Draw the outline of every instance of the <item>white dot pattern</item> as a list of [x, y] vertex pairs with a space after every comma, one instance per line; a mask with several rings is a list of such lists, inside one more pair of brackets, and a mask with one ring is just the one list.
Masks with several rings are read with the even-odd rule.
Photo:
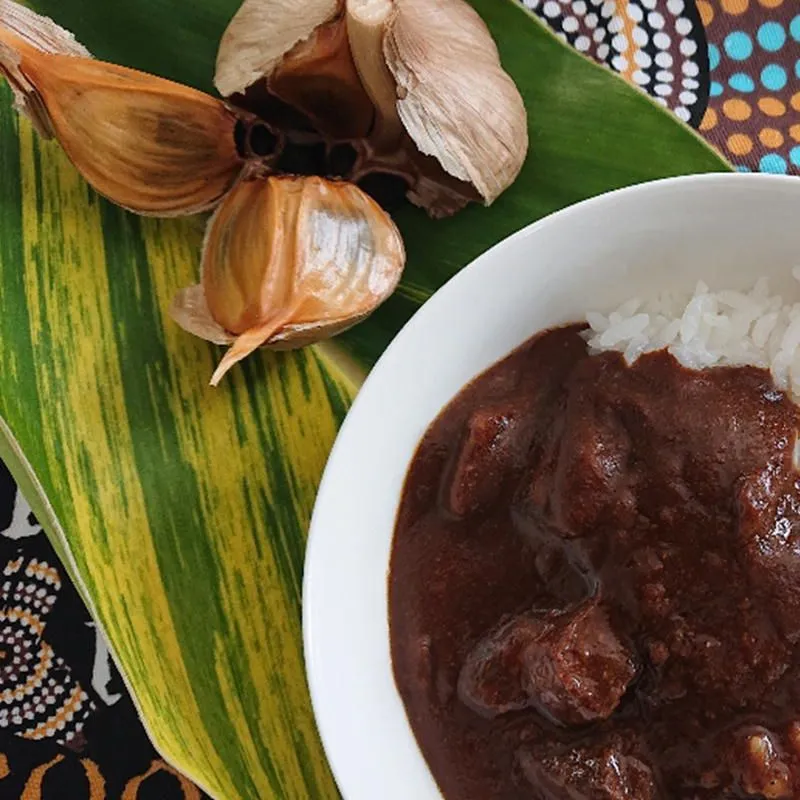
[[61, 582], [58, 570], [45, 561], [19, 558], [7, 562], [1, 571], [5, 579], [0, 588], [0, 728], [30, 740], [51, 739], [62, 744], [72, 740], [94, 708], [94, 704], [75, 679], [66, 663], [57, 655], [43, 637], [46, 626], [46, 618], [56, 601]]
[[620, 73], [635, 85], [647, 92], [660, 104], [671, 109], [678, 118], [695, 126], [699, 125], [708, 99], [709, 78], [705, 50], [701, 54], [700, 43], [705, 49], [705, 40], [695, 3], [681, 0], [565, 0], [520, 0], [552, 28], [558, 37], [589, 57]]

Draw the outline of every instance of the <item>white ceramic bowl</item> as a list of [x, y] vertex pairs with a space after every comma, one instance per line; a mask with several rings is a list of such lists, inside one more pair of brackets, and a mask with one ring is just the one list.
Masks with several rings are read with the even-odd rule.
[[346, 800], [439, 800], [441, 796], [418, 749], [392, 678], [387, 618], [387, 571], [396, 512], [406, 470], [423, 433], [438, 413], [465, 384], [537, 331], [582, 318], [588, 309], [606, 310], [632, 296], [662, 288], [691, 289], [700, 277], [714, 288], [751, 286], [760, 274], [773, 278], [772, 287], [800, 298], [800, 288], [790, 277], [790, 268], [800, 265], [800, 179], [734, 175], [710, 175], [662, 181], [619, 191], [573, 206], [520, 231], [479, 257], [431, 298], [397, 336], [371, 372], [341, 430], [327, 466], [312, 521], [304, 584], [304, 629], [308, 677], [319, 729], [338, 784]]

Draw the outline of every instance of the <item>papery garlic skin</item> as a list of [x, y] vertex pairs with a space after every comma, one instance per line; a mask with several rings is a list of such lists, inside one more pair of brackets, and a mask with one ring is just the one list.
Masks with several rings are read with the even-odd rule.
[[[245, 94], [251, 109], [269, 108], [266, 98], [277, 98], [304, 118], [303, 136], [312, 128], [324, 141], [348, 141], [358, 156], [349, 179], [359, 181], [369, 174], [386, 173], [402, 178], [408, 186], [407, 198], [435, 217], [451, 215], [472, 200], [489, 205], [516, 179], [528, 151], [528, 122], [523, 100], [512, 79], [502, 68], [496, 44], [481, 17], [463, 0], [342, 0], [345, 10], [314, 0], [311, 6], [287, 9], [287, 0], [246, 0], [223, 38], [218, 65], [217, 86], [225, 96]], [[293, 27], [281, 31], [277, 23], [295, 13]], [[341, 43], [342, 23], [346, 29], [348, 50]], [[261, 96], [246, 94], [252, 87], [260, 87]]]
[[75, 39], [74, 35], [60, 26], [52, 20], [39, 14], [11, 0], [0, 0], [0, 26], [14, 32], [20, 38], [36, 49], [42, 52], [91, 58], [91, 53]]
[[393, 222], [375, 202], [354, 185], [312, 177], [273, 177], [242, 180], [222, 203], [210, 221], [204, 246], [202, 298], [195, 287], [183, 291], [173, 304], [172, 315], [187, 330], [217, 343], [229, 335], [233, 343], [211, 380], [214, 386], [231, 366], [257, 348], [265, 345], [282, 349], [302, 346], [328, 338], [362, 320], [391, 295], [400, 279], [406, 259], [402, 240]]
[[17, 111], [30, 119], [39, 134], [47, 138], [52, 138], [52, 133], [40, 103], [32, 94], [33, 88], [19, 69], [21, 54], [14, 48], [5, 43], [3, 39], [13, 32], [15, 44], [19, 40], [42, 52], [91, 58], [89, 51], [74, 39], [73, 35], [48, 18], [41, 16], [11, 0], [0, 0], [0, 73], [8, 79], [15, 98], [15, 106]]
[[[173, 320], [186, 331], [199, 338], [218, 345], [230, 345], [238, 338], [227, 331], [211, 317], [202, 284], [197, 284], [178, 291], [172, 301], [169, 312]], [[329, 339], [350, 328], [369, 316], [368, 312], [361, 317], [344, 318], [336, 322], [328, 322], [322, 330], [317, 322], [288, 323], [275, 332], [262, 346], [270, 350], [283, 351], [298, 349]]]
[[447, 173], [474, 186], [488, 206], [517, 178], [528, 149], [527, 114], [520, 94], [511, 78], [502, 68], [496, 45], [479, 15], [462, 0], [394, 0], [394, 10], [387, 20], [384, 41], [384, 57], [397, 86], [397, 110], [404, 127], [422, 153], [436, 158]]
[[339, 0], [308, 0], [300, 4], [292, 0], [245, 0], [227, 28], [220, 43], [216, 66], [215, 85], [223, 98], [242, 93], [248, 88], [272, 73], [290, 50], [310, 37], [316, 28], [331, 20], [340, 10]]
[[77, 169], [98, 192], [120, 206], [137, 213], [165, 217], [196, 213], [214, 207], [236, 180], [244, 164], [235, 145], [234, 131], [238, 118], [225, 104], [199, 91], [148, 74], [76, 55], [83, 50], [63, 30], [64, 52], [44, 52], [31, 43], [38, 42], [57, 50], [61, 30], [48, 20], [3, 0], [4, 15], [0, 16], [0, 72], [9, 80], [18, 98], [18, 107], [33, 119], [39, 132], [57, 139]]

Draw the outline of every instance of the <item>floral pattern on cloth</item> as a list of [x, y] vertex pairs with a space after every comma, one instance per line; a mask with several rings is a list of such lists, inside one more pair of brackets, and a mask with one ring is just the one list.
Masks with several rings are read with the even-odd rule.
[[524, 4], [555, 31], [556, 35], [580, 52], [620, 74], [701, 133], [737, 170], [800, 175], [800, 2], [796, 0], [523, 0]]

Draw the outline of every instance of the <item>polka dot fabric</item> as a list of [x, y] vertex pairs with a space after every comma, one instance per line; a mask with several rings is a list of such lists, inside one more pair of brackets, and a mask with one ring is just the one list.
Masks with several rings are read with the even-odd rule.
[[800, 174], [800, 2], [796, 0], [696, 0], [707, 32], [710, 78], [709, 103], [699, 127], [701, 132], [742, 171], [757, 171], [784, 174]]
[[557, 36], [580, 52], [614, 70], [699, 131], [740, 170], [800, 174], [800, 0], [523, 0], [525, 5], [553, 29]]
[[706, 106], [708, 91], [708, 67], [705, 40], [699, 15], [693, 0], [525, 0], [525, 4], [553, 28], [558, 36], [584, 54], [606, 65], [649, 93], [660, 104], [673, 110], [680, 119], [698, 126]]

